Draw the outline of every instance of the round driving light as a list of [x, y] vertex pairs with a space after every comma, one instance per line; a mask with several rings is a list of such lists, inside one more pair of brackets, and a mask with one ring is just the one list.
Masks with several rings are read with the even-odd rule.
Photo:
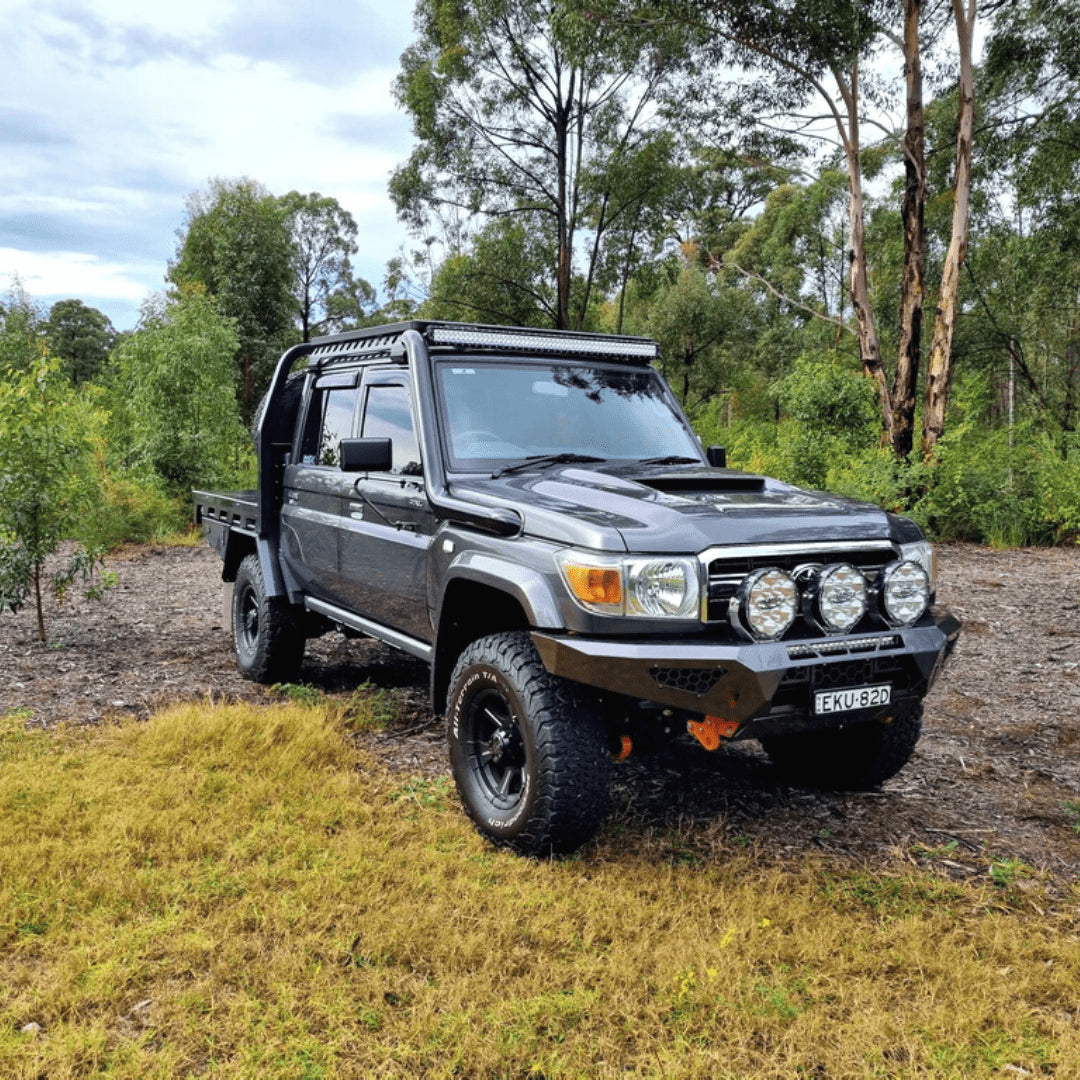
[[832, 564], [821, 569], [815, 575], [812, 590], [812, 610], [814, 619], [824, 631], [834, 633], [845, 633], [853, 629], [861, 620], [867, 611], [868, 601], [868, 588], [866, 579], [860, 571], [850, 564]]
[[919, 563], [909, 560], [890, 563], [883, 571], [880, 589], [881, 601], [886, 618], [894, 625], [907, 626], [917, 621], [925, 611], [929, 603], [930, 591], [928, 573]]
[[748, 636], [760, 640], [771, 640], [780, 637], [792, 624], [796, 616], [798, 604], [798, 590], [791, 576], [779, 568], [768, 568], [755, 571], [744, 579], [728, 604], [732, 624]]
[[676, 616], [693, 614], [698, 602], [696, 581], [692, 581], [686, 565], [675, 561], [650, 561], [632, 565], [629, 569], [627, 584], [629, 607], [636, 613], [655, 616]]

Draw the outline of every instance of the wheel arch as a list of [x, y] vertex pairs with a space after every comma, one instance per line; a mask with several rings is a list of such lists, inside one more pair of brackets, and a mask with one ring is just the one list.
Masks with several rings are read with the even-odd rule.
[[431, 666], [431, 698], [433, 711], [437, 714], [444, 712], [450, 679], [456, 660], [468, 645], [482, 637], [500, 632], [532, 629], [530, 613], [521, 596], [471, 575], [458, 575], [448, 582], [441, 602], [434, 653]]

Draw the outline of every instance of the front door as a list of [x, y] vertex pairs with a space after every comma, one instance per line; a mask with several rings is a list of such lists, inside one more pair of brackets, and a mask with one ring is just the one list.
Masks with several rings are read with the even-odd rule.
[[370, 472], [354, 477], [352, 493], [346, 497], [339, 546], [340, 572], [349, 607], [364, 616], [429, 643], [434, 638], [428, 611], [427, 556], [435, 523], [424, 489], [421, 459], [407, 375], [399, 370], [370, 371], [365, 378], [360, 437], [389, 437], [394, 457], [389, 472]]

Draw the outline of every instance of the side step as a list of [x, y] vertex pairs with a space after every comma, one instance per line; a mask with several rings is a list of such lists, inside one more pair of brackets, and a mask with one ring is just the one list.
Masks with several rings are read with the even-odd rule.
[[303, 601], [307, 609], [336, 623], [350, 628], [402, 650], [430, 664], [433, 656], [433, 646], [416, 638], [362, 617], [324, 601], [308, 597]]

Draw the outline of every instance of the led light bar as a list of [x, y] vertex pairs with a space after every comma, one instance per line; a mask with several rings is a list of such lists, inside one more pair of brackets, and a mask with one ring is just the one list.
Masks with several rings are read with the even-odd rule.
[[432, 343], [471, 346], [502, 347], [508, 349], [604, 356], [622, 356], [654, 360], [659, 354], [658, 344], [646, 339], [629, 339], [603, 336], [585, 337], [555, 334], [536, 334], [509, 330], [460, 327], [429, 327], [428, 333]]
[[821, 641], [810, 644], [799, 644], [788, 646], [787, 651], [790, 660], [812, 657], [891, 648], [901, 645], [900, 639], [895, 635], [883, 635], [885, 636], [853, 638], [846, 640]]

